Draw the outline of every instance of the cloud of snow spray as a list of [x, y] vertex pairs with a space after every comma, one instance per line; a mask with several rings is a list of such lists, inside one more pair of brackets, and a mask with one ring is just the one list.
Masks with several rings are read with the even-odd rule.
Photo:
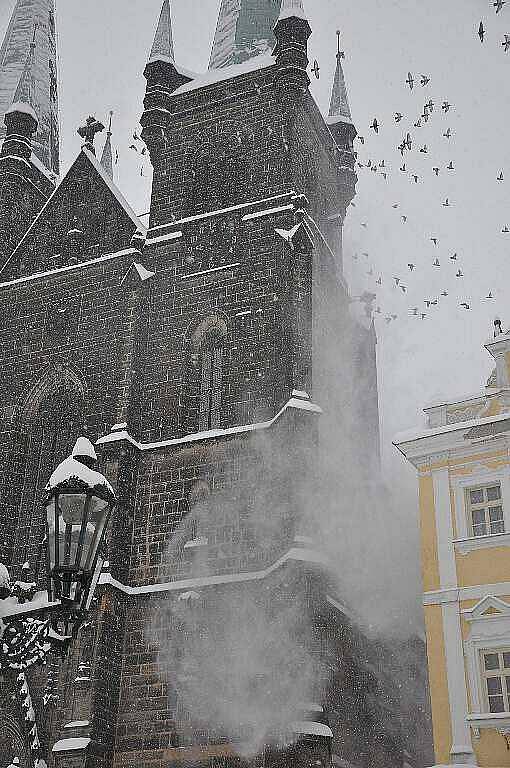
[[[226, 532], [224, 543], [215, 548], [226, 560], [225, 572], [257, 571], [282, 555], [282, 542], [292, 547], [295, 535], [308, 535], [329, 556], [341, 599], [353, 607], [369, 632], [385, 634], [397, 627], [407, 581], [396, 550], [400, 522], [368, 453], [374, 454], [378, 432], [368, 433], [362, 424], [373, 394], [367, 388], [359, 408], [355, 405], [354, 390], [363, 389], [370, 376], [364, 365], [353, 371], [349, 364], [359, 340], [346, 314], [340, 318], [336, 309], [322, 317], [321, 343], [313, 365], [319, 376], [312, 395], [325, 412], [320, 421], [320, 444], [307, 439], [305, 448], [294, 449], [273, 430], [254, 435], [249, 442], [250, 461], [240, 454], [240, 474], [211, 495], [200, 498], [173, 537], [166, 556], [169, 565], [182, 558], [182, 545], [191, 538], [190, 533], [207, 538], [220, 527]], [[285, 574], [278, 590], [270, 579], [242, 585], [198, 589], [159, 602], [150, 627], [149, 638], [159, 646], [159, 662], [183, 710], [178, 718], [180, 735], [185, 735], [187, 721], [192, 732], [215, 733], [234, 738], [243, 732], [246, 754], [256, 754], [269, 739], [268, 734], [283, 731], [290, 722], [301, 719], [304, 706], [316, 698], [317, 662], [307, 649], [313, 631], [307, 616], [306, 595], [301, 595], [285, 601]], [[190, 577], [215, 575], [215, 556], [209, 565], [207, 545], [195, 553]], [[241, 565], [239, 541], [248, 535], [254, 559]], [[362, 435], [365, 442], [361, 455], [352, 448]]]

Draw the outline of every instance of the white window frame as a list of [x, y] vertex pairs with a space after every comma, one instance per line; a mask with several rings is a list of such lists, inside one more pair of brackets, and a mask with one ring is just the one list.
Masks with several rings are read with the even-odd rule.
[[[499, 656], [497, 660], [501, 662], [503, 654], [508, 654], [510, 657], [510, 643], [502, 647], [488, 647], [484, 648], [479, 651], [480, 657], [479, 663], [482, 680], [482, 686], [484, 711], [487, 713], [496, 714], [510, 713], [510, 688], [506, 684], [506, 678], [510, 678], [510, 661], [508, 667], [500, 666], [496, 669], [492, 670], [486, 670], [485, 665], [485, 656], [490, 654]], [[504, 709], [497, 713], [492, 713], [490, 709], [490, 698], [487, 687], [487, 678], [498, 677], [502, 682], [501, 686], [502, 690], [501, 695], [506, 705]]]
[[[502, 487], [499, 481], [492, 483], [470, 487], [465, 490], [465, 507], [468, 520], [467, 523], [469, 533], [473, 537], [480, 538], [484, 536], [493, 536], [508, 532], [508, 530], [505, 524]], [[502, 522], [503, 526], [503, 531], [492, 531], [491, 527], [490, 510], [496, 508], [501, 508], [502, 518], [497, 520], [498, 523]], [[484, 515], [483, 525], [485, 526], [486, 533], [480, 534], [474, 534], [475, 525], [473, 519], [474, 512], [483, 511]], [[487, 491], [496, 487], [499, 491], [499, 497], [492, 501], [488, 499]], [[471, 494], [480, 490], [483, 497], [481, 503], [473, 502], [471, 498]]]
[[[451, 477], [451, 485], [454, 501], [454, 516], [456, 527], [455, 549], [463, 554], [472, 550], [485, 547], [510, 545], [510, 472], [508, 466], [495, 470], [479, 464], [467, 475]], [[468, 526], [469, 513], [466, 502], [466, 490], [473, 489], [499, 483], [501, 488], [501, 503], [503, 507], [503, 515], [505, 534], [490, 534], [486, 536], [474, 537]]]
[[[510, 598], [502, 599], [488, 595], [471, 609], [464, 609], [462, 613], [470, 626], [468, 636], [464, 642], [464, 651], [471, 704], [471, 710], [474, 715], [482, 715], [489, 718], [495, 714], [489, 712], [485, 688], [485, 679], [482, 668], [482, 655], [484, 651], [510, 649]], [[485, 611], [492, 606], [498, 613], [484, 615]], [[508, 723], [510, 726], [510, 714], [508, 714]]]

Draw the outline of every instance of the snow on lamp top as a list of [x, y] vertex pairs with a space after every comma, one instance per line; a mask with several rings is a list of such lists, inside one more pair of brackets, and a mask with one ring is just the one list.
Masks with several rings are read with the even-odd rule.
[[38, 119], [34, 110], [29, 104], [21, 102], [14, 102], [4, 114], [8, 115], [16, 113], [26, 114], [32, 117], [37, 123]]
[[94, 448], [87, 438], [81, 437], [76, 442], [71, 456], [65, 459], [56, 469], [51, 476], [45, 490], [45, 495], [50, 498], [60, 492], [70, 491], [81, 492], [92, 492], [99, 497], [111, 503], [115, 501], [115, 495], [112, 487], [105, 477], [90, 467], [98, 460]]

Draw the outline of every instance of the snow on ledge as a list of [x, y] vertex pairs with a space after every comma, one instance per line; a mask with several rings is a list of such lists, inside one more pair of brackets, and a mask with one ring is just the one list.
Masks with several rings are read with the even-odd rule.
[[83, 750], [87, 748], [91, 741], [91, 738], [67, 738], [59, 741], [55, 743], [52, 749], [52, 753], [58, 752]]
[[251, 72], [268, 68], [275, 64], [275, 58], [270, 54], [265, 53], [238, 64], [211, 70], [197, 77], [192, 81], [181, 86], [173, 92], [172, 97], [224, 81], [232, 79]]
[[112, 577], [109, 573], [100, 575], [99, 585], [109, 585], [123, 593], [130, 596], [139, 596], [170, 592], [178, 592], [207, 587], [229, 584], [235, 584], [263, 580], [271, 574], [289, 562], [300, 562], [317, 565], [326, 568], [330, 567], [331, 563], [324, 553], [308, 548], [293, 547], [269, 567], [259, 571], [245, 572], [205, 577], [192, 578], [179, 581], [152, 584], [133, 587], [122, 583]]
[[293, 396], [299, 393], [295, 392], [289, 400], [271, 420], [264, 422], [223, 429], [215, 429], [191, 434], [181, 438], [177, 438], [164, 441], [149, 443], [142, 443], [137, 441], [125, 430], [112, 432], [97, 441], [97, 445], [105, 445], [120, 442], [127, 442], [141, 451], [157, 450], [161, 448], [178, 446], [198, 442], [226, 437], [269, 429], [278, 421], [287, 410], [291, 409], [308, 411], [320, 415], [323, 411], [319, 406], [306, 399], [301, 399], [303, 394], [299, 397]]
[[308, 722], [305, 721], [301, 722], [296, 722], [291, 724], [291, 730], [296, 733], [301, 734], [320, 736], [328, 738], [333, 738], [333, 734], [330, 728], [326, 725], [316, 722]]

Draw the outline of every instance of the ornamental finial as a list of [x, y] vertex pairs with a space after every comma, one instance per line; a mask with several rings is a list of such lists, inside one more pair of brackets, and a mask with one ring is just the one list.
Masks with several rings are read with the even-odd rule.
[[93, 116], [89, 116], [86, 121], [85, 125], [81, 126], [77, 131], [78, 135], [84, 139], [84, 143], [83, 147], [95, 154], [94, 141], [96, 134], [104, 130], [105, 126], [94, 117]]

